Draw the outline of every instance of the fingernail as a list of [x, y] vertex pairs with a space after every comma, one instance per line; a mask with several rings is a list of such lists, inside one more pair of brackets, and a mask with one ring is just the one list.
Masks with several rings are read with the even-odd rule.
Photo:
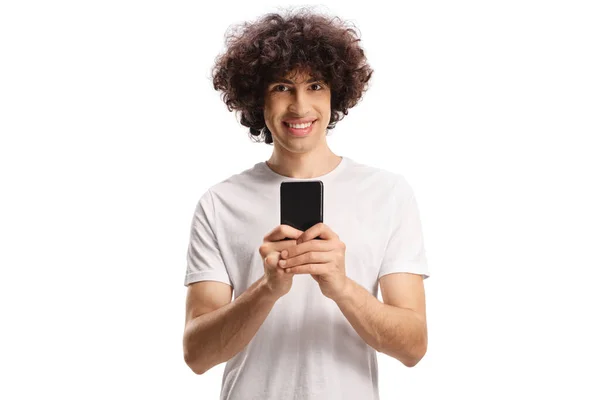
[[283, 258], [284, 257], [287, 257], [288, 253], [288, 252], [287, 250], [283, 250], [281, 254]]
[[280, 263], [281, 267], [282, 266], [286, 265], [286, 261], [285, 260], [281, 260]]

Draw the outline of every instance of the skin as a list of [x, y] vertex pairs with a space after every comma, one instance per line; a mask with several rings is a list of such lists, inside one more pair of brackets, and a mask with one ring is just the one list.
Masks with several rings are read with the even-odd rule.
[[[267, 86], [265, 94], [264, 113], [265, 122], [273, 137], [273, 152], [267, 163], [272, 170], [281, 175], [294, 178], [311, 178], [323, 175], [333, 170], [340, 163], [342, 158], [331, 151], [326, 140], [326, 130], [331, 114], [331, 90], [324, 82], [317, 82], [309, 83], [308, 79], [312, 78], [307, 71], [293, 70], [283, 77], [295, 83], [272, 82]], [[311, 133], [305, 137], [296, 137], [288, 133], [282, 122], [287, 119], [306, 118], [318, 118], [313, 125]]]

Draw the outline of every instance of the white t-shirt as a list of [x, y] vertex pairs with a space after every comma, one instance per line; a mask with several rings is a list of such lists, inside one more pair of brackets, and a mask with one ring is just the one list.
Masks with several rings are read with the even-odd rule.
[[[346, 275], [377, 297], [379, 277], [390, 273], [407, 272], [429, 276], [418, 207], [411, 187], [402, 175], [359, 163], [344, 156], [335, 169], [322, 176], [310, 178], [292, 178], [276, 174], [264, 161], [211, 187], [199, 199], [192, 222], [184, 286], [204, 280], [220, 281], [233, 286], [235, 299], [264, 274], [263, 260], [258, 250], [265, 235], [280, 224], [280, 182], [321, 180], [323, 184], [323, 222], [331, 228], [346, 245], [345, 265]], [[322, 294], [316, 281], [309, 275], [295, 275], [291, 290], [277, 301], [264, 322], [248, 345], [225, 364], [220, 400], [285, 400], [289, 399], [318, 400], [379, 400], [377, 352], [363, 340], [344, 316], [335, 302]]]

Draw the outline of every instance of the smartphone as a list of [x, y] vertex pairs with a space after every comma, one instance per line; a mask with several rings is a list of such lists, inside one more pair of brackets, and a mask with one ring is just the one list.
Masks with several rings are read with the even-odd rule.
[[301, 231], [305, 231], [314, 225], [323, 221], [323, 197], [324, 187], [322, 181], [318, 180], [316, 181], [294, 181], [282, 182], [280, 186], [280, 214], [281, 224], [285, 224], [293, 227]]

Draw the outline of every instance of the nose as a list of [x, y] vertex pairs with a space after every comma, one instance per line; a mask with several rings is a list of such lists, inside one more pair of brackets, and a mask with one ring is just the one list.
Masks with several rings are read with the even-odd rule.
[[310, 103], [306, 93], [300, 90], [296, 90], [288, 107], [289, 111], [299, 116], [303, 116], [309, 113]]

